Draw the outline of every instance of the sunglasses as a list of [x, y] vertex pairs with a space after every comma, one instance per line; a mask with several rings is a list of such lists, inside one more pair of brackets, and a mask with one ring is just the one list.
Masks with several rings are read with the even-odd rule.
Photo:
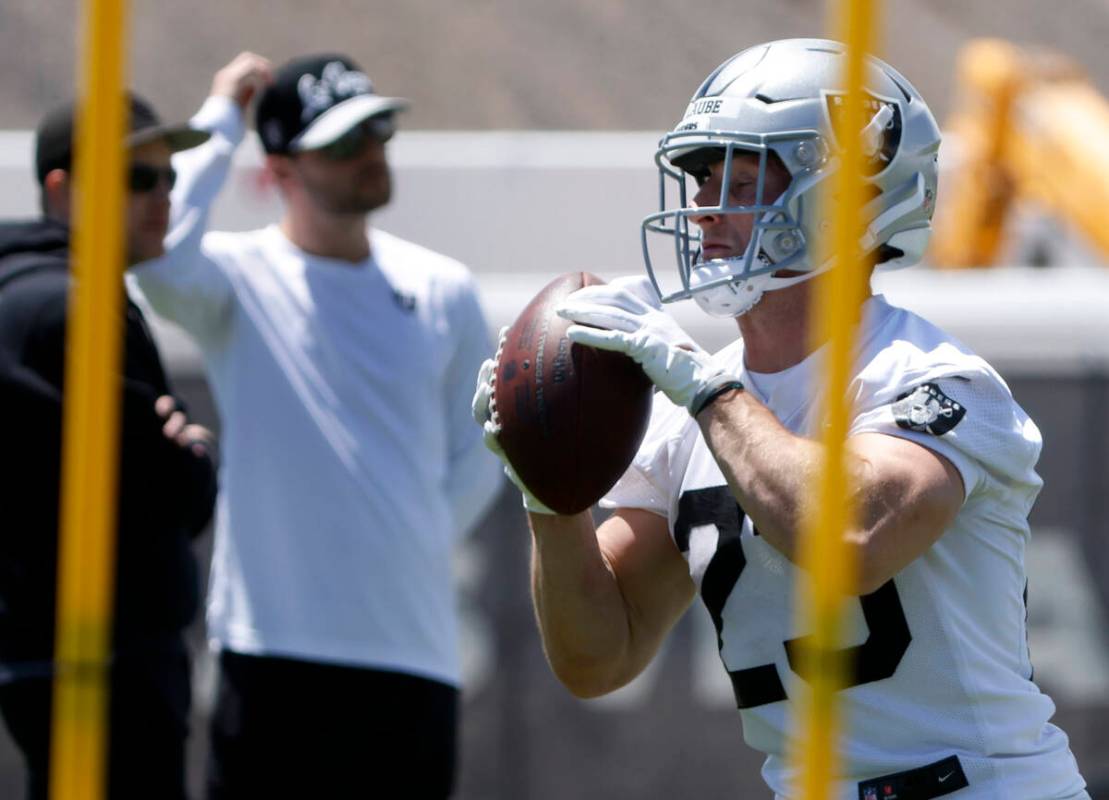
[[335, 141], [317, 150], [324, 158], [334, 161], [348, 160], [361, 154], [371, 142], [383, 144], [395, 134], [396, 126], [392, 114], [383, 114], [369, 118], [356, 125]]
[[175, 185], [177, 174], [173, 167], [157, 167], [146, 164], [137, 163], [131, 165], [128, 174], [128, 186], [131, 191], [137, 193], [145, 193], [154, 190], [158, 185], [160, 181], [164, 180], [168, 189], [172, 189]]

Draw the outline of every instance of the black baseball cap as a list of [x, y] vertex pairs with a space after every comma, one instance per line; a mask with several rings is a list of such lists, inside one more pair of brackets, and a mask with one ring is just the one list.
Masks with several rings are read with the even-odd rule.
[[[40, 122], [36, 130], [35, 143], [36, 176], [41, 186], [49, 172], [55, 169], [71, 170], [77, 105], [72, 101], [50, 111]], [[205, 142], [211, 136], [208, 132], [192, 128], [185, 124], [168, 125], [163, 123], [149, 103], [134, 94], [128, 94], [130, 108], [129, 123], [129, 134], [125, 139], [125, 144], [130, 148], [161, 139], [173, 152], [189, 149]]]
[[305, 56], [291, 60], [278, 69], [273, 80], [261, 97], [256, 111], [256, 126], [265, 151], [272, 154], [285, 154], [317, 149], [329, 145], [362, 121], [380, 114], [390, 114], [408, 108], [409, 102], [403, 98], [387, 97], [376, 94], [371, 81], [352, 60], [337, 53]]

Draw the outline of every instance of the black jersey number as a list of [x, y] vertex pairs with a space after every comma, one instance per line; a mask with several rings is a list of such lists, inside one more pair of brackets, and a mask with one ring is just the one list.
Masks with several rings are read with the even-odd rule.
[[[706, 569], [702, 580], [701, 595], [716, 628], [718, 645], [722, 650], [723, 608], [747, 564], [740, 537], [745, 514], [725, 485], [684, 492], [679, 501], [678, 515], [674, 526], [676, 543], [683, 553], [688, 553], [692, 528], [708, 524], [714, 525], [718, 532], [718, 546]], [[863, 644], [845, 649], [851, 669], [848, 687], [888, 678], [895, 672], [912, 638], [895, 584], [891, 579], [875, 591], [859, 598], [869, 633]], [[775, 664], [769, 664], [728, 672], [739, 708], [749, 708], [788, 699]], [[801, 678], [806, 678], [797, 658], [808, 637], [801, 637], [783, 642], [790, 666]]]

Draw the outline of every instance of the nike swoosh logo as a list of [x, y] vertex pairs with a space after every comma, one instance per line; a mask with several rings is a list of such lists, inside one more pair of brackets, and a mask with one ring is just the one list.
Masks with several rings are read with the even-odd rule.
[[952, 771], [943, 776], [938, 778], [938, 782], [942, 783], [944, 782], [956, 773]]

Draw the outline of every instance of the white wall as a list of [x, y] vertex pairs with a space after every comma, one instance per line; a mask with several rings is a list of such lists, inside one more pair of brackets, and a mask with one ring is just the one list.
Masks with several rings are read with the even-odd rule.
[[[639, 220], [657, 207], [657, 179], [652, 156], [658, 136], [654, 133], [440, 132], [402, 131], [389, 147], [397, 185], [393, 203], [372, 219], [375, 225], [462, 260], [476, 272], [493, 328], [509, 323], [535, 292], [556, 274], [571, 270], [588, 270], [607, 278], [643, 271], [639, 235]], [[1064, 238], [1058, 240], [1062, 261], [1080, 262], [1073, 266], [1036, 269], [1018, 267], [966, 272], [940, 272], [922, 267], [877, 276], [876, 287], [896, 303], [911, 308], [947, 328], [998, 365], [1012, 369], [1071, 371], [1109, 362], [1109, 271], [1090, 263], [1090, 256]], [[213, 227], [237, 231], [265, 224], [281, 213], [275, 193], [263, 184], [262, 158], [253, 137], [237, 153], [233, 176], [214, 209]], [[0, 131], [0, 217], [37, 214], [37, 190], [31, 173], [32, 137], [26, 131]], [[711, 320], [687, 303], [673, 308], [675, 314], [706, 347], [719, 347], [732, 337], [732, 323]], [[158, 326], [172, 361], [179, 366], [196, 366], [195, 355], [185, 338]]]

